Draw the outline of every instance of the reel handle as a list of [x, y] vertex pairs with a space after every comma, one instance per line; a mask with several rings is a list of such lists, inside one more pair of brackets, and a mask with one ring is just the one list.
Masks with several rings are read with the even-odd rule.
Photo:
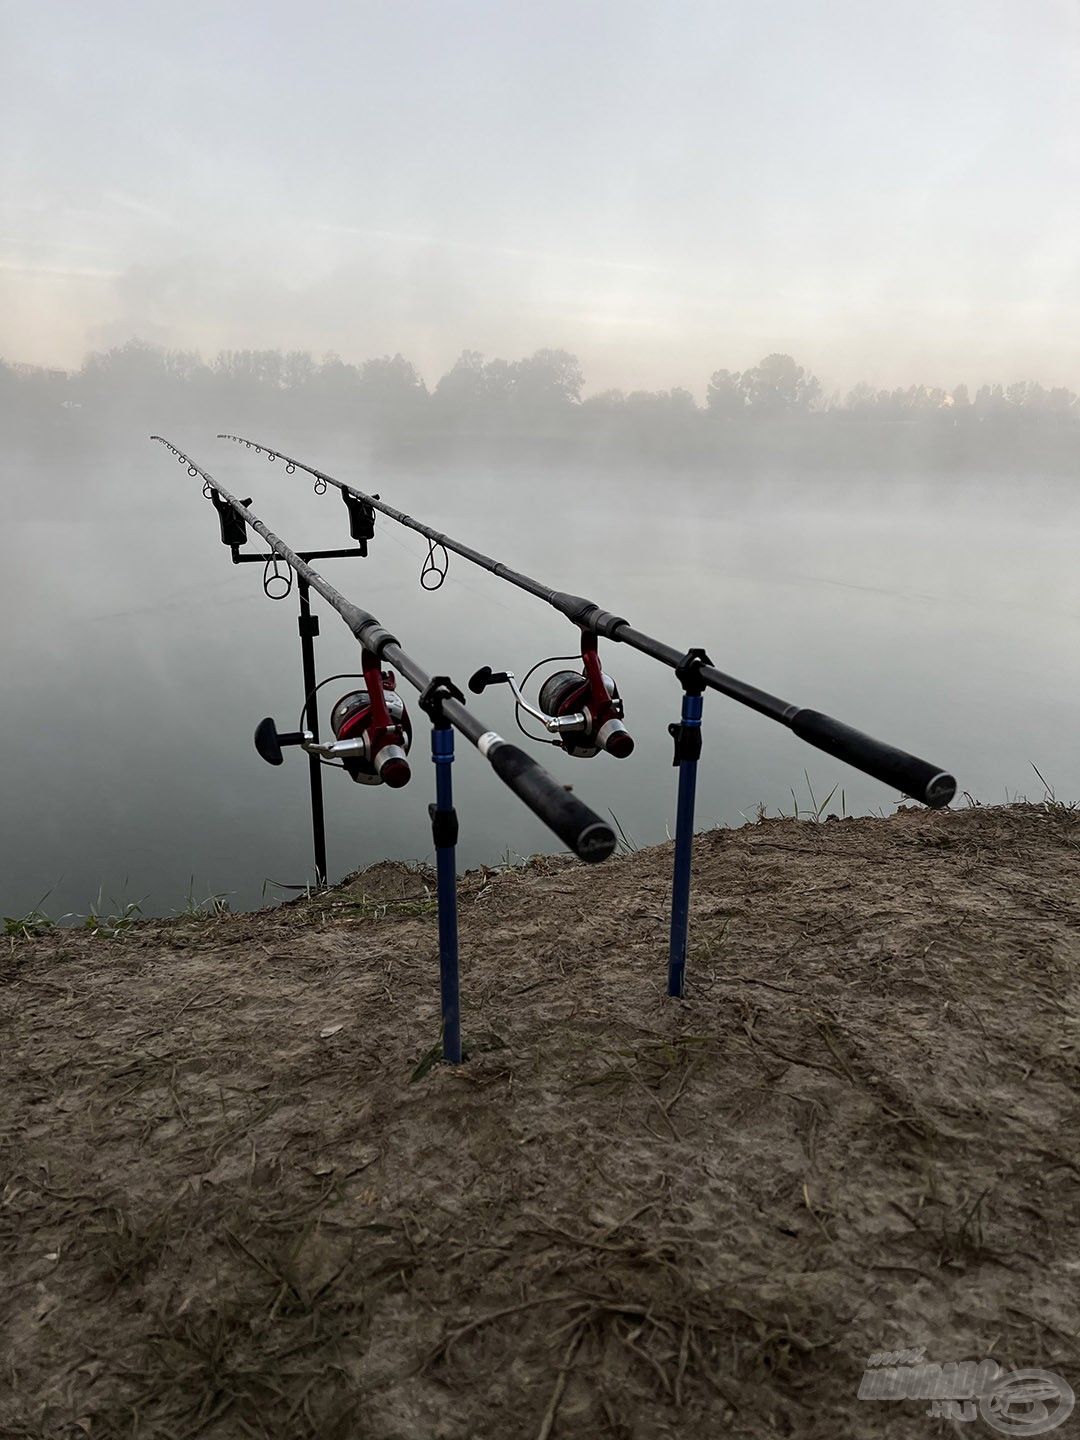
[[820, 712], [803, 709], [796, 712], [788, 722], [793, 732], [801, 739], [932, 808], [939, 808], [951, 802], [956, 790], [956, 779], [937, 766], [877, 740]]
[[511, 678], [509, 672], [494, 672], [490, 666], [482, 666], [470, 678], [468, 682], [468, 689], [475, 694], [481, 694], [489, 685], [508, 682]]
[[257, 724], [254, 734], [254, 745], [260, 757], [269, 764], [279, 766], [283, 763], [282, 746], [302, 744], [306, 738], [304, 732], [295, 732], [279, 733], [272, 717], [266, 717]]
[[562, 786], [540, 765], [516, 745], [504, 742], [491, 749], [488, 759], [494, 770], [504, 782], [568, 847], [578, 858], [587, 863], [596, 863], [610, 857], [617, 843], [612, 828], [578, 798]]

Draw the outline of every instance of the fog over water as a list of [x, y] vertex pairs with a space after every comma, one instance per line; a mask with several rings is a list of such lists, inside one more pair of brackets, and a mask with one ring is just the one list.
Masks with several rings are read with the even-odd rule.
[[[1080, 577], [1074, 564], [1078, 495], [1067, 478], [933, 472], [910, 475], [760, 473], [744, 478], [705, 469], [462, 460], [387, 469], [363, 458], [355, 439], [296, 429], [262, 436], [548, 582], [585, 593], [674, 645], [705, 644], [717, 666], [788, 699], [826, 712], [955, 770], [962, 789], [984, 803], [1044, 792], [1031, 761], [1063, 797], [1080, 795]], [[265, 880], [302, 885], [311, 875], [306, 763], [296, 750], [275, 770], [256, 757], [250, 734], [265, 713], [294, 729], [302, 700], [295, 602], [265, 599], [257, 566], [233, 567], [199, 483], [144, 431], [115, 434], [92, 455], [6, 456], [7, 562], [0, 576], [3, 609], [2, 694], [4, 822], [0, 844], [0, 911], [19, 915], [49, 892], [48, 912], [85, 911], [98, 894], [162, 913], [215, 890], [239, 907], [263, 903]], [[453, 556], [446, 586], [429, 595], [417, 583], [427, 543], [380, 516], [368, 560], [326, 560], [323, 570], [344, 593], [382, 618], [423, 665], [465, 679], [480, 663], [524, 672], [535, 660], [572, 651], [574, 631], [551, 609]], [[837, 787], [828, 811], [890, 811], [899, 797], [732, 702], [707, 695], [698, 827], [811, 806]], [[638, 749], [629, 760], [573, 760], [551, 747], [533, 750], [602, 815], [612, 811], [635, 844], [661, 842], [673, 826], [675, 783], [667, 725], [678, 713], [679, 688], [666, 668], [610, 644], [601, 650], [622, 691]], [[427, 726], [418, 723], [412, 784], [400, 793], [325, 774], [331, 876], [386, 858], [431, 859], [427, 804], [433, 793]], [[307, 480], [211, 434], [168, 432], [291, 544], [309, 547], [347, 544], [346, 511], [334, 491], [316, 499]], [[463, 867], [559, 847], [463, 741], [455, 765]], [[320, 603], [319, 676], [355, 669], [356, 645], [334, 614]], [[474, 705], [500, 733], [516, 738], [507, 691], [495, 688]]]

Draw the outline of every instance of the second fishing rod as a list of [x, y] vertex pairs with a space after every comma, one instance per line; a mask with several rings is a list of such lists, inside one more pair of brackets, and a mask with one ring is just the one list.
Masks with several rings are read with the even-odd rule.
[[604, 750], [620, 758], [634, 748], [622, 722], [622, 704], [613, 681], [603, 671], [596, 651], [599, 638], [626, 645], [673, 669], [682, 688], [683, 700], [679, 723], [668, 726], [676, 745], [674, 762], [679, 771], [668, 983], [669, 994], [683, 994], [689, 911], [690, 875], [697, 765], [701, 751], [702, 697], [711, 688], [788, 728], [800, 739], [934, 809], [949, 804], [956, 791], [956, 779], [943, 768], [876, 739], [821, 712], [793, 704], [718, 669], [702, 648], [681, 650], [651, 636], [587, 598], [551, 587], [465, 544], [302, 460], [246, 437], [223, 433], [219, 438], [231, 440], [273, 460], [281, 459], [290, 473], [299, 468], [314, 478], [317, 492], [332, 484], [343, 494], [352, 522], [356, 505], [378, 511], [428, 539], [430, 549], [420, 582], [427, 588], [439, 588], [449, 562], [437, 563], [436, 550], [454, 553], [549, 604], [579, 628], [582, 639], [580, 672], [559, 671], [541, 686], [538, 706], [529, 705], [511, 671], [495, 672], [487, 665], [473, 675], [469, 687], [477, 694], [492, 683], [507, 683], [513, 691], [518, 719], [522, 710], [539, 722], [570, 755], [590, 756]]
[[591, 600], [549, 586], [429, 526], [380, 500], [302, 461], [254, 441], [236, 435], [221, 435], [302, 471], [424, 536], [434, 545], [457, 554], [511, 584], [545, 601], [584, 631], [640, 651], [677, 672], [690, 668], [703, 689], [712, 689], [789, 728], [797, 737], [934, 809], [948, 804], [956, 792], [956, 779], [940, 767], [869, 736], [825, 714], [793, 704], [719, 670], [699, 652], [677, 649], [632, 626], [629, 621], [602, 608]]

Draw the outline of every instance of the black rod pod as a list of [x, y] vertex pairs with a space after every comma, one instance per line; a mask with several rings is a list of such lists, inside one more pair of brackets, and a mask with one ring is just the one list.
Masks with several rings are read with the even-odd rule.
[[[525, 752], [488, 728], [462, 702], [450, 697], [443, 701], [443, 715], [476, 748], [503, 782], [585, 863], [596, 863], [609, 857], [615, 849], [616, 837], [612, 828]], [[204, 487], [216, 492], [266, 544], [335, 609], [364, 650], [393, 666], [417, 691], [424, 693], [431, 678], [375, 616], [346, 599], [335, 587], [277, 536], [245, 505], [163, 436], [149, 437], [167, 447], [204, 480]]]
[[[710, 664], [699, 668], [702, 684], [791, 729], [800, 739], [934, 809], [947, 805], [956, 793], [956, 779], [940, 767], [877, 740], [826, 715], [797, 706], [723, 672]], [[289, 464], [315, 477], [317, 484], [331, 484], [421, 535], [551, 605], [583, 630], [631, 647], [676, 670], [686, 654], [631, 626], [625, 618], [611, 613], [584, 597], [556, 590], [428, 526], [410, 516], [300, 460], [282, 455]], [[218, 437], [249, 446], [257, 444], [240, 436], [223, 434]]]

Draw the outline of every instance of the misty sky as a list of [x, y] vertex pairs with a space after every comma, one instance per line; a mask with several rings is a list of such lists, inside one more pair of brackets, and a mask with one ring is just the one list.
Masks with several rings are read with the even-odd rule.
[[580, 354], [590, 388], [685, 385], [699, 395], [711, 369], [744, 367], [772, 349], [791, 351], [832, 386], [1027, 378], [1080, 387], [1080, 10], [1073, 0], [948, 0], [891, 5], [856, 0], [669, 3], [653, 0], [341, 0], [145, 3], [3, 0], [0, 42], [0, 355], [9, 360], [72, 366], [88, 350], [138, 336], [173, 347], [295, 347], [352, 359], [401, 350], [433, 381], [464, 347], [511, 356], [552, 344]]

